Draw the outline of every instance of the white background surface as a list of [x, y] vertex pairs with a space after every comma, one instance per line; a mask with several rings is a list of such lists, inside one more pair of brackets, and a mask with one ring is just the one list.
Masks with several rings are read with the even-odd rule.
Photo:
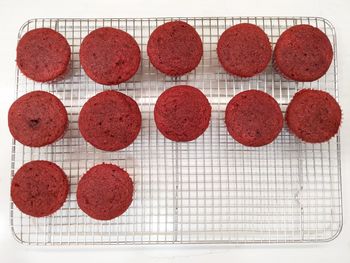
[[[58, 0], [54, 1], [44, 0], [25, 0], [21, 1], [9, 0], [0, 0], [0, 182], [0, 262], [51, 262], [133, 262], [226, 262], [309, 262], [350, 262], [350, 129], [350, 1], [346, 0], [308, 1], [304, 0], [276, 1], [261, 0], [251, 1], [216, 0], [212, 1], [204, 0], [193, 1], [189, 0], [173, 1], [161, 0], [157, 1], [147, 0], [97, 0], [93, 1], [73, 0]], [[329, 243], [308, 245], [251, 245], [237, 246], [233, 245], [221, 246], [177, 246], [149, 246], [127, 247], [123, 246], [103, 247], [60, 247], [56, 248], [48, 247], [31, 247], [18, 244], [13, 238], [10, 231], [9, 222], [10, 155], [12, 139], [7, 128], [7, 111], [14, 98], [15, 77], [15, 53], [17, 34], [20, 26], [29, 18], [47, 17], [133, 17], [178, 16], [321, 16], [330, 20], [336, 28], [338, 40], [338, 55], [340, 102], [343, 109], [343, 122], [341, 130], [344, 224], [342, 232], [337, 239]]]

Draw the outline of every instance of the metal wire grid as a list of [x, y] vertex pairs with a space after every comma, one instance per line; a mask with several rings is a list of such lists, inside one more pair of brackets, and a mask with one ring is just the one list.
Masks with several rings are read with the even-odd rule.
[[[299, 141], [285, 128], [275, 142], [265, 147], [255, 148], [245, 147], [237, 143], [228, 135], [224, 122], [224, 110], [229, 99], [238, 92], [248, 89], [259, 89], [273, 95], [284, 110], [295, 92], [300, 89], [309, 87], [326, 90], [338, 99], [335, 31], [332, 25], [323, 18], [291, 17], [220, 17], [216, 18], [159, 18], [137, 19], [35, 19], [27, 21], [20, 30], [19, 38], [27, 31], [35, 28], [48, 27], [55, 29], [66, 37], [72, 48], [72, 58], [69, 72], [63, 78], [48, 84], [36, 83], [26, 78], [16, 69], [16, 98], [32, 90], [47, 90], [58, 96], [67, 108], [70, 122], [69, 128], [63, 139], [50, 146], [39, 148], [24, 147], [14, 140], [12, 151], [12, 174], [26, 162], [39, 159], [53, 161], [63, 168], [70, 180], [71, 188], [69, 196], [62, 209], [51, 216], [38, 219], [24, 215], [11, 203], [11, 225], [14, 236], [21, 243], [38, 245], [101, 244], [231, 243], [270, 243], [330, 241], [338, 235], [342, 226], [342, 211], [339, 136], [324, 144], [306, 144]], [[221, 33], [230, 26], [242, 22], [253, 23], [263, 28], [274, 45], [281, 32], [293, 25], [303, 23], [314, 25], [327, 34], [334, 48], [334, 61], [326, 76], [312, 83], [297, 83], [283, 79], [269, 66], [265, 72], [253, 78], [243, 79], [230, 76], [219, 66], [216, 54], [216, 43]], [[143, 118], [142, 131], [134, 143], [124, 150], [110, 153], [94, 149], [80, 136], [77, 125], [78, 114], [85, 101], [96, 93], [110, 88], [119, 90], [135, 99], [139, 104]], [[79, 63], [79, 47], [82, 40], [89, 32], [103, 26], [111, 26], [127, 31], [137, 40], [142, 52], [142, 63], [136, 76], [126, 83], [110, 87], [97, 84], [86, 76]], [[161, 92], [175, 84], [188, 84], [200, 88], [207, 96], [213, 107], [211, 124], [205, 134], [192, 143], [175, 143], [165, 139], [156, 129], [153, 118], [154, 103]], [[126, 169], [132, 177], [135, 185], [134, 201], [126, 213], [117, 219], [106, 222], [93, 220], [84, 214], [77, 206], [75, 193], [78, 180], [92, 166], [102, 162], [112, 162]], [[182, 19], [194, 26], [201, 37], [204, 45], [204, 57], [196, 70], [180, 78], [172, 78], [159, 73], [150, 65], [146, 52], [146, 47], [149, 35], [157, 26], [174, 19]]]

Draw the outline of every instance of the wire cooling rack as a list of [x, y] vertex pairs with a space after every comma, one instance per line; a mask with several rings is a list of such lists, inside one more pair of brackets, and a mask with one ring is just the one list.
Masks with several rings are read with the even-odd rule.
[[[279, 137], [270, 145], [257, 148], [244, 147], [236, 142], [228, 135], [224, 122], [224, 110], [231, 97], [242, 90], [259, 89], [269, 93], [278, 101], [283, 111], [296, 91], [302, 88], [313, 88], [326, 90], [338, 99], [337, 80], [337, 55], [335, 31], [332, 25], [323, 18], [295, 17], [221, 17], [217, 18], [158, 18], [136, 19], [35, 19], [27, 21], [20, 30], [19, 38], [29, 30], [42, 27], [49, 27], [63, 34], [67, 39], [72, 49], [72, 58], [69, 72], [63, 78], [48, 84], [36, 83], [26, 78], [16, 68], [16, 98], [32, 90], [47, 90], [59, 97], [67, 108], [70, 122], [68, 130], [63, 139], [50, 146], [39, 148], [24, 147], [14, 140], [12, 151], [12, 175], [26, 162], [39, 159], [53, 161], [63, 168], [71, 184], [70, 193], [64, 207], [51, 216], [37, 219], [23, 214], [11, 203], [11, 228], [16, 239], [21, 243], [40, 245], [123, 244], [246, 243], [277, 243], [330, 241], [336, 237], [342, 228], [342, 212], [339, 135], [324, 144], [306, 144], [299, 141], [284, 128]], [[319, 28], [328, 35], [334, 49], [334, 60], [326, 75], [317, 81], [310, 83], [299, 83], [283, 79], [274, 71], [271, 65], [260, 75], [247, 79], [236, 78], [229, 75], [219, 65], [216, 53], [216, 44], [221, 33], [229, 26], [243, 22], [253, 23], [263, 28], [273, 45], [284, 30], [291, 26], [302, 23], [310, 24]], [[103, 152], [86, 143], [79, 133], [77, 122], [79, 111], [88, 98], [99, 92], [108, 89], [117, 89], [135, 99], [141, 108], [143, 121], [142, 130], [136, 141], [126, 149], [116, 152]], [[111, 87], [97, 84], [86, 76], [79, 63], [79, 48], [83, 38], [91, 31], [102, 26], [112, 26], [126, 31], [136, 39], [142, 51], [142, 62], [137, 74], [129, 82]], [[157, 131], [153, 118], [153, 110], [156, 99], [163, 90], [177, 84], [188, 84], [199, 88], [207, 95], [213, 110], [211, 123], [205, 134], [195, 141], [187, 143], [177, 143], [167, 140]], [[97, 221], [88, 217], [77, 207], [76, 191], [78, 179], [91, 167], [102, 162], [113, 163], [123, 167], [131, 175], [135, 185], [134, 201], [125, 214], [111, 221]], [[204, 54], [200, 64], [195, 71], [178, 78], [168, 77], [158, 72], [151, 66], [146, 53], [146, 46], [150, 33], [159, 25], [174, 19], [182, 19], [194, 26], [201, 37], [204, 45]]]

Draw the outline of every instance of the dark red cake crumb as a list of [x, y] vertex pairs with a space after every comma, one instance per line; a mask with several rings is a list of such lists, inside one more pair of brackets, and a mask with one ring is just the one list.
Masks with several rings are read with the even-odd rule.
[[182, 21], [175, 21], [171, 22], [168, 22], [156, 28], [152, 33], [149, 39], [147, 47], [147, 52], [151, 63], [160, 71], [167, 75], [174, 76], [181, 76], [195, 69], [198, 65], [203, 54], [203, 46], [200, 37], [194, 28], [190, 25]]
[[107, 151], [114, 151], [122, 149], [130, 145], [137, 137], [141, 128], [141, 113], [137, 104], [133, 99], [122, 93], [110, 90], [99, 93], [88, 100], [84, 105], [79, 116], [79, 129], [83, 137], [96, 148]]
[[93, 167], [85, 173], [78, 183], [77, 194], [77, 201], [79, 206], [86, 214], [95, 219], [100, 220], [110, 220], [123, 214], [128, 208], [132, 202], [133, 192], [134, 189], [132, 181], [127, 172], [115, 165], [109, 164], [100, 164]]
[[283, 127], [283, 116], [280, 107], [273, 97], [264, 92], [256, 90], [248, 90], [238, 94], [231, 99], [227, 106], [225, 116], [225, 122], [229, 133], [235, 140], [244, 145], [256, 147], [266, 145], [274, 141], [281, 131]]
[[330, 140], [338, 132], [341, 122], [341, 108], [335, 99], [329, 93], [319, 90], [303, 89], [295, 94], [288, 107], [286, 113], [286, 121], [290, 131], [294, 133], [297, 137], [306, 142], [313, 143], [321, 143]]
[[50, 215], [59, 209], [64, 203], [67, 197], [69, 189], [69, 185], [67, 177], [61, 168], [52, 162], [44, 161], [33, 161], [23, 165], [16, 173], [13, 178], [11, 186], [11, 197], [15, 205], [25, 214], [36, 217], [42, 217]]
[[227, 29], [220, 37], [217, 48], [218, 57], [221, 64], [227, 72], [236, 76], [243, 77], [251, 77], [265, 70], [271, 58], [272, 50], [268, 37], [262, 29], [256, 25], [245, 23], [240, 23], [242, 24], [235, 25]]
[[332, 46], [327, 36], [318, 28], [308, 25], [298, 25], [291, 27], [282, 33], [277, 42], [274, 51], [274, 65], [277, 71], [281, 73], [285, 77], [297, 81], [313, 81], [318, 79], [326, 73], [332, 63], [333, 55], [333, 51]]
[[156, 103], [154, 113], [155, 120], [158, 130], [167, 138], [174, 141], [189, 141], [194, 140], [204, 133], [204, 131], [208, 128], [211, 115], [211, 107], [206, 97], [199, 89], [189, 86], [182, 85], [184, 86], [175, 86], [168, 89], [160, 95]]
[[9, 109], [8, 116], [8, 123], [9, 129], [13, 137], [21, 143], [28, 146], [35, 147], [41, 147], [53, 143], [58, 140], [63, 136], [68, 125], [68, 118], [66, 109], [60, 100], [50, 93], [43, 91], [34, 91], [26, 94], [16, 100]]
[[86, 36], [81, 44], [80, 51], [80, 61], [83, 68], [87, 75], [94, 81], [104, 85], [114, 85], [119, 84], [128, 80], [135, 75], [139, 67], [141, 59], [140, 49], [137, 43], [133, 37], [124, 31], [118, 29], [107, 27], [94, 30]]
[[39, 29], [35, 29], [28, 32], [19, 40], [17, 47], [17, 54], [16, 61], [19, 68], [22, 73], [29, 78], [35, 81], [41, 82], [45, 82], [53, 80], [65, 73], [69, 64], [71, 53], [70, 47], [66, 39], [60, 33], [48, 28], [41, 28]]

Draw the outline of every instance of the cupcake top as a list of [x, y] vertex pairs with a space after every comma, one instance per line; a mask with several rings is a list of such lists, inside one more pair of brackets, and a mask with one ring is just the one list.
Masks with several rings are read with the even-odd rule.
[[11, 197], [16, 206], [25, 214], [36, 217], [42, 217], [50, 215], [59, 209], [65, 201], [68, 195], [69, 185], [67, 177], [61, 168], [52, 162], [44, 161], [33, 161], [23, 165], [16, 173], [13, 178], [11, 185]]
[[85, 173], [78, 183], [77, 194], [77, 201], [79, 206], [86, 214], [95, 219], [102, 220], [110, 220], [123, 214], [129, 207], [132, 201], [134, 187], [131, 179], [126, 171], [115, 165], [111, 164], [100, 164], [93, 167]]
[[109, 27], [102, 27], [91, 32], [86, 36], [81, 44], [80, 51], [80, 61], [84, 70], [89, 77], [96, 82], [105, 85], [114, 85], [119, 84], [128, 80], [135, 75], [139, 67], [141, 59], [140, 49], [137, 43], [133, 37], [127, 33], [121, 30]]
[[250, 90], [239, 93], [231, 99], [226, 108], [225, 117], [225, 121], [229, 134], [238, 142], [246, 146], [256, 147], [266, 145], [274, 141], [281, 131], [283, 126], [283, 116], [280, 107], [273, 97], [266, 93], [258, 90]]
[[319, 29], [309, 25], [297, 25], [292, 27], [291, 27], [282, 33], [277, 42], [274, 51], [274, 63], [277, 70], [285, 77], [297, 81], [313, 81], [318, 79], [326, 73], [332, 63], [333, 55], [333, 51], [332, 46], [327, 36]]
[[168, 139], [179, 142], [190, 141], [194, 140], [204, 133], [204, 131], [208, 128], [211, 115], [211, 107], [207, 98], [200, 90], [191, 86], [182, 85], [169, 88], [160, 95], [155, 105], [154, 114], [156, 124], [159, 131]]
[[113, 151], [120, 150], [130, 145], [137, 137], [141, 128], [141, 113], [137, 104], [132, 98], [120, 92], [109, 90], [97, 94], [88, 100], [83, 106], [80, 113], [78, 122], [80, 132], [85, 139], [96, 148], [107, 151]]
[[203, 54], [203, 46], [200, 37], [194, 28], [190, 25], [182, 21], [174, 21], [172, 22], [168, 22], [156, 28], [150, 36], [147, 46], [147, 52], [151, 62], [158, 70], [167, 75], [174, 76], [181, 76], [195, 69], [198, 65]]
[[60, 100], [55, 96], [50, 93], [43, 91], [34, 91], [26, 94], [17, 99], [11, 106], [8, 113], [8, 127], [13, 137], [22, 144], [33, 147], [39, 147], [51, 144], [61, 138], [64, 134], [68, 125], [68, 118], [66, 109]]
[[271, 58], [272, 50], [268, 37], [262, 29], [254, 24], [242, 23], [231, 27], [224, 31], [220, 37], [217, 47], [217, 52], [220, 63], [228, 73], [241, 77], [251, 77], [262, 72], [267, 66]]
[[297, 137], [306, 142], [313, 143], [319, 143], [327, 141], [333, 137], [338, 132], [341, 122], [341, 108], [335, 99], [328, 93], [320, 90], [302, 89], [295, 94], [288, 106], [286, 113], [286, 121], [290, 131], [294, 133]]
[[40, 29], [35, 29], [28, 32], [19, 40], [17, 47], [16, 61], [19, 68], [22, 73], [29, 78], [35, 81], [42, 82], [50, 81], [55, 79], [59, 76], [66, 72], [70, 59], [71, 51], [68, 43], [64, 36], [57, 32], [49, 28], [38, 28]]

